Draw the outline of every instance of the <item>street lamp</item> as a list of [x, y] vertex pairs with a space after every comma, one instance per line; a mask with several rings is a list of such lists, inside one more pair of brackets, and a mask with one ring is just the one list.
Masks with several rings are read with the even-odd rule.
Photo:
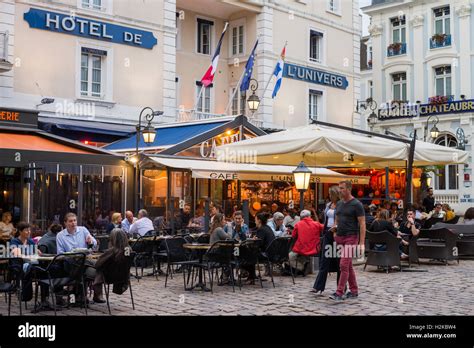
[[[135, 159], [131, 162], [135, 164], [135, 181], [134, 185], [135, 199], [135, 211], [137, 212], [140, 208], [140, 171], [139, 167], [140, 167], [139, 153], [138, 149], [139, 147], [140, 133], [144, 134], [143, 135], [143, 139], [146, 145], [152, 144], [155, 140], [156, 132], [154, 128], [151, 124], [155, 116], [163, 115], [163, 111], [154, 111], [151, 107], [146, 107], [141, 110], [139, 117], [139, 122], [136, 126], [136, 146]], [[142, 117], [144, 116], [147, 122], [147, 126], [142, 126]]]
[[378, 118], [374, 111], [372, 111], [372, 112], [367, 119], [367, 121], [371, 131], [373, 131], [373, 127], [377, 124], [378, 120]]
[[260, 99], [259, 98], [255, 93], [255, 92], [258, 88], [258, 81], [252, 78], [250, 81], [250, 82], [254, 81], [256, 83], [251, 85], [250, 86], [250, 87], [252, 91], [252, 94], [248, 99], [247, 101], [249, 109], [253, 114], [258, 108], [260, 103]]
[[312, 173], [310, 169], [306, 167], [303, 161], [301, 161], [297, 167], [293, 172], [295, 184], [296, 189], [300, 192], [300, 210], [304, 210], [304, 193], [307, 189], [309, 185], [310, 179]]
[[439, 134], [439, 130], [436, 126], [439, 122], [439, 118], [435, 115], [430, 115], [432, 116], [428, 117], [424, 131], [424, 141], [426, 141], [429, 125], [431, 119], [434, 118], [433, 125], [433, 126], [430, 131], [430, 134], [432, 139], [436, 139], [437, 138]]

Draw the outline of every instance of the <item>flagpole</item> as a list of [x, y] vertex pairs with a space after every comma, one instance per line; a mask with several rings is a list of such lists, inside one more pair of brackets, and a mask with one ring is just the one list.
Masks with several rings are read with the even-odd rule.
[[[201, 83], [201, 88], [199, 93], [198, 94], [196, 101], [192, 110], [190, 111], [194, 114], [196, 110], [197, 106], [199, 102], [204, 88], [207, 88], [202, 84]], [[219, 49], [220, 51], [220, 45], [222, 42], [224, 36], [229, 24], [230, 23], [226, 21], [224, 25], [224, 28], [222, 32], [221, 37], [217, 46], [216, 50]], [[211, 60], [211, 64], [212, 66], [212, 62]], [[216, 67], [217, 69], [217, 64]], [[202, 79], [201, 80], [202, 82]]]
[[227, 113], [237, 92], [239, 89], [241, 83], [245, 74], [246, 69], [244, 69], [239, 80], [237, 85], [236, 86], [235, 90], [232, 95], [232, 96], [229, 101], [224, 112], [224, 115], [227, 115]]
[[[241, 75], [235, 90], [230, 99], [224, 112], [225, 116], [226, 115], [230, 107], [235, 96], [237, 92], [240, 88], [240, 86], [245, 75], [246, 70], [244, 66], [244, 69]], [[261, 36], [260, 33], [257, 37], [257, 42], [258, 42]], [[250, 59], [250, 56], [247, 58]]]
[[196, 110], [197, 106], [197, 105], [201, 97], [204, 87], [205, 88], [202, 84], [201, 87], [201, 88], [198, 94], [196, 101], [192, 110], [191, 109], [193, 116]]

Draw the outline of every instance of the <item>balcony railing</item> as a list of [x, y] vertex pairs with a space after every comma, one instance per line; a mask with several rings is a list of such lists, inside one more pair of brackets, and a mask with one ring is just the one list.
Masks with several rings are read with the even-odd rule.
[[[199, 120], [203, 120], [219, 118], [226, 117], [235, 117], [238, 115], [215, 114], [196, 111], [191, 110], [187, 109], [176, 109], [176, 122], [187, 122]], [[248, 121], [254, 125], [258, 127], [263, 127], [263, 120], [254, 117], [248, 116]]]
[[451, 35], [443, 34], [434, 34], [430, 39], [430, 49], [434, 49], [438, 48], [447, 47], [451, 46]]
[[435, 194], [434, 197], [437, 202], [440, 202], [452, 205], [455, 204], [459, 204], [459, 195], [458, 193], [455, 193], [451, 194]]
[[8, 32], [0, 32], [0, 61], [8, 61]]
[[221, 114], [216, 114], [203, 112], [199, 111], [184, 109], [177, 109], [176, 121], [179, 122], [188, 122], [198, 120], [204, 120], [226, 116], [227, 115]]
[[392, 43], [394, 44], [390, 44], [387, 48], [387, 56], [389, 57], [406, 54], [406, 43]]

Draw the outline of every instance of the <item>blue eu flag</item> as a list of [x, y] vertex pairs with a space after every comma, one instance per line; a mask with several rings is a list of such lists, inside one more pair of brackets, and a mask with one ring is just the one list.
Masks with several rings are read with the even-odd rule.
[[252, 75], [255, 57], [255, 54], [256, 48], [258, 44], [258, 38], [253, 49], [246, 63], [244, 76], [242, 80], [242, 82], [240, 86], [240, 91], [243, 92], [248, 90], [249, 88], [250, 82]]

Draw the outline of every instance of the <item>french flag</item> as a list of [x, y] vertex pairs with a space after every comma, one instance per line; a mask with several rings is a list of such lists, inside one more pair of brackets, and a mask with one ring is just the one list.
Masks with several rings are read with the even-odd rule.
[[228, 22], [226, 22], [222, 33], [215, 52], [212, 60], [211, 64], [204, 75], [201, 80], [201, 82], [204, 87], [208, 87], [213, 81], [215, 73], [216, 72], [219, 58], [220, 52], [221, 47], [224, 36], [228, 26]]

